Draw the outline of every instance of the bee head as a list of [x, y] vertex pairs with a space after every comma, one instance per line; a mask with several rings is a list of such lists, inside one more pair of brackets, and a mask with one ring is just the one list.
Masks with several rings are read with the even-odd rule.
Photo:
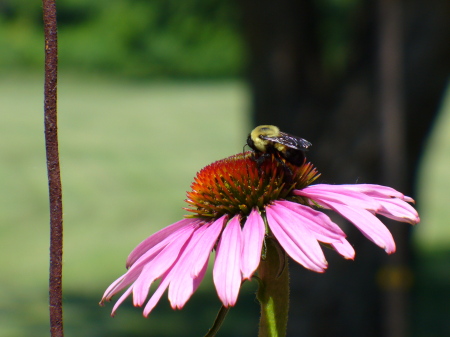
[[[247, 144], [251, 149], [256, 150], [254, 142], [251, 136], [251, 134], [249, 134], [247, 140]], [[245, 146], [244, 147], [245, 149]]]

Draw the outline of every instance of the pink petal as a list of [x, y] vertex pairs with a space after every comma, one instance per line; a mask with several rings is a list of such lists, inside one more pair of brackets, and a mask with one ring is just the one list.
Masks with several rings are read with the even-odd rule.
[[275, 204], [283, 206], [293, 211], [297, 215], [303, 218], [303, 222], [314, 234], [317, 240], [322, 242], [329, 243], [335, 241], [339, 241], [347, 236], [345, 234], [341, 228], [330, 219], [327, 215], [322, 212], [314, 210], [310, 207], [302, 205], [297, 203], [286, 201], [276, 201]]
[[178, 240], [178, 238], [188, 231], [189, 232], [194, 228], [192, 224], [187, 227], [181, 227], [178, 231], [174, 232], [167, 237], [159, 243], [151, 248], [149, 251], [139, 257], [126, 273], [120, 278], [121, 282], [115, 281], [107, 290], [104, 295], [104, 298], [108, 300], [115, 294], [125, 288], [131, 283], [135, 281], [140, 275], [144, 267], [152, 262], [153, 259], [168, 245], [172, 242]]
[[169, 244], [149, 263], [143, 268], [141, 273], [137, 280], [134, 282], [133, 289], [133, 303], [140, 306], [144, 303], [148, 294], [151, 284], [169, 270], [177, 259], [180, 254], [184, 251], [186, 243], [190, 240], [191, 236], [195, 229], [193, 226], [189, 230], [183, 231], [183, 235], [180, 235], [176, 241], [173, 241]]
[[367, 210], [351, 207], [337, 203], [328, 202], [328, 206], [346, 218], [356, 226], [366, 237], [385, 250], [388, 254], [395, 252], [396, 247], [392, 235], [385, 225], [375, 216]]
[[[112, 314], [132, 291], [134, 296], [133, 300], [134, 304], [140, 306], [145, 302], [150, 286], [157, 278], [162, 278], [161, 282], [145, 307], [144, 316], [148, 315], [157, 303], [167, 287], [171, 284], [180, 291], [175, 297], [174, 306], [181, 307], [186, 302], [199, 285], [206, 272], [209, 255], [222, 229], [223, 220], [222, 218], [211, 224], [197, 219], [189, 219], [169, 234], [160, 242], [155, 244], [146, 252], [141, 252], [140, 256], [135, 260], [127, 272], [109, 286], [101, 301], [110, 300], [112, 296], [130, 284], [134, 282], [120, 298], [114, 306]], [[179, 264], [180, 257], [186, 255], [183, 266], [191, 266], [185, 275]], [[185, 285], [177, 284], [178, 277], [188, 280]], [[195, 260], [192, 260], [192, 255], [186, 253], [186, 247], [191, 247], [190, 252], [196, 254]], [[196, 240], [196, 244], [191, 243], [191, 235], [194, 231]], [[192, 271], [198, 268], [195, 275]], [[201, 263], [200, 267], [196, 266]]]
[[412, 203], [414, 204], [415, 202], [416, 201], [412, 198], [408, 196], [403, 196], [403, 198], [401, 198], [402, 200], [407, 202]]
[[121, 296], [116, 302], [112, 310], [111, 315], [112, 316], [114, 316], [116, 311], [120, 305], [121, 304], [122, 304], [125, 299], [129, 296], [133, 289], [133, 288], [131, 285]]
[[149, 237], [143, 241], [132, 251], [128, 257], [126, 266], [127, 268], [135, 262], [141, 255], [145, 253], [149, 250], [154, 246], [159, 243], [171, 234], [177, 231], [181, 228], [190, 224], [194, 222], [198, 222], [198, 219], [184, 219], [177, 222], [162, 229]]
[[193, 292], [195, 292], [199, 286], [206, 273], [208, 265], [209, 260], [208, 258], [205, 262], [203, 267], [195, 277], [193, 277]]
[[265, 233], [265, 228], [263, 220], [257, 209], [255, 207], [248, 216], [242, 231], [243, 242], [241, 262], [241, 270], [243, 275], [243, 279], [250, 279], [254, 272], [258, 267], [260, 262], [262, 246]]
[[293, 212], [277, 206], [270, 205], [266, 207], [266, 214], [269, 226], [277, 240], [291, 258], [304, 266], [305, 268], [313, 270], [317, 272], [324, 272], [327, 266], [327, 263], [319, 244], [308, 228], [294, 219], [292, 215]]
[[412, 224], [417, 224], [420, 220], [419, 216], [416, 210], [410, 205], [404, 201], [400, 199], [394, 198], [374, 198], [381, 204], [381, 209], [377, 213], [391, 219], [402, 222], [406, 222]]
[[307, 206], [287, 201], [276, 201], [275, 204], [293, 211], [295, 213], [292, 215], [298, 219], [296, 220], [306, 226], [313, 234], [316, 239], [321, 242], [328, 243], [341, 255], [348, 259], [353, 259], [355, 254], [354, 249], [346, 239], [345, 233], [334, 223], [331, 220], [327, 215], [321, 212], [314, 210]]
[[[169, 285], [176, 279], [180, 277], [179, 270], [180, 264], [181, 262], [179, 257], [176, 262], [171, 266], [161, 278], [161, 282], [153, 294], [150, 298], [145, 307], [143, 313], [144, 316], [147, 317], [159, 301], [162, 296]], [[201, 279], [197, 282], [194, 282], [194, 286], [190, 296], [197, 288], [203, 277], [206, 269], [197, 277]], [[186, 288], [189, 289], [189, 287]]]
[[419, 223], [420, 219], [416, 210], [406, 202], [414, 202], [413, 199], [392, 188], [386, 186], [369, 184], [356, 184], [354, 185], [339, 185], [346, 189], [361, 192], [371, 197], [380, 204], [380, 209], [375, 213], [377, 213], [397, 221], [406, 222], [413, 224]]
[[[193, 276], [191, 272], [193, 266], [196, 262], [195, 249], [200, 246], [204, 238], [204, 232], [209, 228], [205, 225], [196, 230], [193, 234], [191, 239], [171, 272], [174, 274], [170, 283], [168, 296], [173, 308], [177, 307], [181, 308], [191, 296], [195, 290], [194, 287], [194, 280], [197, 276]], [[201, 270], [204, 270], [205, 265], [209, 259], [203, 260], [203, 266]], [[209, 252], [207, 256], [209, 258]]]
[[349, 242], [345, 239], [341, 240], [343, 241], [335, 242], [331, 243], [331, 245], [339, 254], [347, 259], [354, 259], [355, 255], [355, 251], [354, 249]]
[[220, 234], [227, 216], [223, 216], [212, 223], [206, 224], [202, 226], [202, 230], [195, 233], [195, 239], [190, 242], [185, 258], [177, 264], [180, 269], [176, 271], [177, 276], [171, 281], [169, 291], [169, 299], [173, 308], [182, 308], [187, 301], [199, 286], [206, 272], [211, 251], [215, 245]]
[[158, 287], [150, 298], [145, 307], [143, 311], [144, 318], [145, 317], [147, 317], [159, 301], [162, 296], [167, 288], [169, 284], [171, 279], [168, 275], [171, 271], [172, 267], [162, 276], [160, 285]]
[[226, 223], [228, 217], [229, 216], [225, 215], [208, 225], [205, 231], [202, 236], [201, 240], [199, 240], [198, 245], [194, 247], [192, 252], [194, 264], [192, 266], [191, 272], [191, 276], [198, 276], [204, 267], [205, 263], [209, 258], [210, 254], [217, 242], [219, 236], [222, 230]]
[[328, 201], [348, 205], [354, 207], [362, 208], [376, 211], [379, 207], [378, 203], [374, 201], [374, 199], [360, 192], [351, 190], [341, 185], [336, 185], [319, 184], [315, 185], [311, 185], [301, 190], [294, 190], [293, 194], [304, 196], [320, 203]]
[[122, 275], [122, 276], [115, 280], [105, 291], [103, 295], [102, 299], [100, 303], [101, 305], [105, 302], [103, 301], [110, 301], [112, 296], [117, 292], [112, 291], [122, 282], [122, 281], [125, 276], [126, 275]]
[[405, 197], [402, 193], [390, 187], [381, 185], [371, 184], [346, 184], [342, 185], [336, 185], [345, 189], [359, 192], [367, 195], [373, 197], [380, 197], [384, 198], [388, 197], [394, 197], [402, 199]]
[[168, 297], [170, 302], [173, 309], [181, 309], [197, 289], [203, 279], [207, 269], [208, 265], [208, 260], [206, 260], [202, 268], [199, 272], [197, 276], [192, 276], [189, 271], [189, 268], [185, 267], [181, 261], [178, 265], [181, 269], [176, 272], [177, 276], [173, 277], [170, 284]]
[[216, 249], [216, 257], [213, 272], [213, 277], [218, 295], [225, 307], [233, 306], [236, 302], [241, 283], [240, 262], [241, 254], [242, 236], [239, 216], [234, 216], [228, 223], [222, 233], [220, 240]]

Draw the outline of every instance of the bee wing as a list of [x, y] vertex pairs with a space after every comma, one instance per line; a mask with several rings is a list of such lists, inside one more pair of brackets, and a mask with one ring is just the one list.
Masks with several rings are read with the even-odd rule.
[[302, 150], [307, 150], [312, 144], [306, 140], [302, 138], [295, 136], [282, 132], [280, 132], [279, 136], [275, 137], [260, 136], [260, 138], [267, 140], [268, 140], [281, 144], [293, 149]]

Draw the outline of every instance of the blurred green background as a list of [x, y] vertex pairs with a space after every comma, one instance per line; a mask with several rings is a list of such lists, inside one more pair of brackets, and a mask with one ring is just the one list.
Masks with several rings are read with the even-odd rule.
[[[58, 4], [60, 27], [59, 131], [64, 201], [64, 309], [66, 336], [188, 336], [204, 334], [212, 323], [220, 304], [215, 295], [210, 275], [206, 277], [199, 289], [181, 312], [172, 312], [165, 296], [148, 319], [142, 318], [141, 309], [132, 307], [130, 303], [120, 308], [115, 319], [109, 316], [112, 305], [101, 308], [98, 303], [106, 287], [125, 271], [125, 259], [136, 244], [157, 230], [181, 219], [184, 196], [196, 172], [206, 164], [241, 151], [250, 127], [248, 112], [251, 94], [240, 76], [245, 64], [245, 50], [238, 32], [238, 16], [233, 3], [224, 0], [158, 1], [106, 1], [68, 0]], [[48, 203], [43, 130], [43, 41], [40, 3], [27, 0], [0, 1], [0, 174], [0, 252], [2, 269], [0, 284], [0, 337], [48, 336]], [[435, 130], [429, 141], [421, 170], [420, 192], [417, 205], [423, 221], [415, 229], [414, 236], [417, 252], [413, 310], [413, 336], [442, 336], [449, 331], [447, 294], [450, 281], [450, 211], [447, 204], [450, 187], [450, 95], [446, 95]], [[243, 288], [237, 307], [232, 310], [219, 336], [256, 335], [259, 309], [254, 299], [255, 284], [249, 283]], [[341, 51], [330, 43], [330, 52], [337, 60]]]
[[[59, 29], [59, 46], [60, 68], [89, 72], [93, 71], [111, 75], [139, 78], [160, 77], [183, 78], [233, 78], [242, 70], [243, 52], [242, 42], [238, 30], [239, 26], [236, 5], [233, 1], [215, 0], [191, 0], [182, 2], [174, 0], [100, 0], [96, 1], [82, 0], [67, 0], [57, 2]], [[27, 0], [2, 0], [0, 4], [0, 60], [2, 71], [13, 68], [34, 70], [42, 66], [43, 59], [42, 46], [42, 2]]]

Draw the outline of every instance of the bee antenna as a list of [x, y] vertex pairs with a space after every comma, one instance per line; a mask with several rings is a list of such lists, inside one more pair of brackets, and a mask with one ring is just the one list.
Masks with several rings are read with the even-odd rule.
[[249, 145], [247, 144], [245, 144], [243, 148], [243, 154], [245, 151], [245, 147]]

